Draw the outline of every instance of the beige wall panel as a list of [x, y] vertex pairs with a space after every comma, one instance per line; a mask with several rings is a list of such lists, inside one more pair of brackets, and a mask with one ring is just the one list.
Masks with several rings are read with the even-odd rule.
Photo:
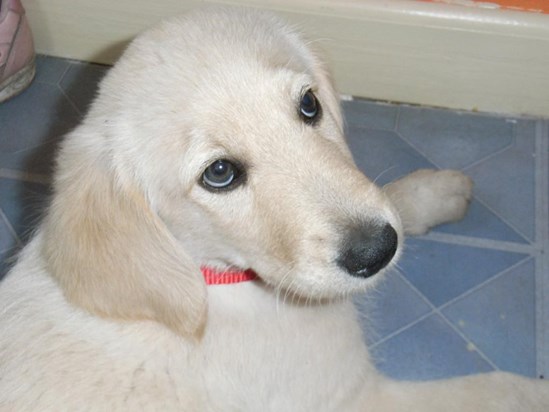
[[261, 1], [255, 0], [221, 1], [161, 0], [153, 1], [131, 0], [26, 0], [25, 4], [35, 36], [37, 50], [41, 53], [97, 62], [110, 63], [116, 60], [125, 45], [137, 33], [161, 19], [204, 4], [241, 4], [276, 10], [306, 32], [324, 49], [333, 68], [338, 86], [343, 93], [369, 98], [481, 111], [549, 116], [549, 16], [499, 10], [487, 10], [403, 0], [298, 0]]

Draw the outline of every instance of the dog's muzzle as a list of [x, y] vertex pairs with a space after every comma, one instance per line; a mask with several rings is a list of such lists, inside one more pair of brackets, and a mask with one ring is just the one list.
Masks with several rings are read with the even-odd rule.
[[376, 274], [388, 264], [396, 253], [398, 244], [398, 237], [394, 228], [390, 224], [364, 223], [352, 228], [344, 239], [337, 262], [339, 266], [352, 276], [366, 278]]

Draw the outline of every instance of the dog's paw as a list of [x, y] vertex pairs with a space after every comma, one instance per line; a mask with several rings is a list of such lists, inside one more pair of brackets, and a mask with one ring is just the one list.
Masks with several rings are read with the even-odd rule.
[[465, 214], [472, 195], [473, 182], [469, 177], [458, 171], [452, 170], [441, 170], [421, 169], [406, 176], [388, 185], [384, 188], [399, 212], [406, 233], [412, 235], [425, 234], [430, 228], [443, 223], [459, 221]]

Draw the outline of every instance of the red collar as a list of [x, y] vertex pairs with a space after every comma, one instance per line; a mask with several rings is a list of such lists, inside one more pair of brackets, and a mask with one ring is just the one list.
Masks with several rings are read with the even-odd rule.
[[202, 272], [207, 285], [212, 285], [231, 284], [249, 281], [257, 279], [257, 275], [252, 269], [242, 270], [230, 269], [224, 270], [220, 270], [210, 267], [202, 266], [201, 269]]

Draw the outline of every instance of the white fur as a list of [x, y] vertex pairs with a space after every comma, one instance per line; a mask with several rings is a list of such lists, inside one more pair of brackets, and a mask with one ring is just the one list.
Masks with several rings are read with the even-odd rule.
[[[98, 96], [83, 124], [66, 137], [58, 157], [54, 199], [42, 225], [0, 287], [0, 410], [5, 411], [289, 411], [479, 411], [540, 412], [549, 409], [549, 388], [542, 382], [500, 373], [426, 383], [394, 382], [379, 375], [373, 368], [349, 297], [382, 277], [382, 272], [369, 279], [352, 278], [333, 262], [350, 221], [387, 221], [399, 232], [422, 232], [435, 224], [462, 217], [471, 191], [470, 180], [455, 172], [422, 171], [388, 187], [385, 195], [355, 168], [342, 135], [342, 120], [336, 95], [323, 63], [290, 28], [270, 14], [230, 9], [210, 9], [167, 22], [137, 38], [103, 82]], [[210, 193], [199, 184], [201, 173], [211, 161], [227, 156], [246, 163], [248, 176], [244, 185], [226, 193]], [[232, 285], [205, 286], [197, 267], [201, 265], [253, 267], [263, 280]], [[315, 126], [305, 125], [296, 113], [302, 88], [313, 88], [323, 108], [322, 120]], [[447, 208], [446, 196], [454, 198]]]

